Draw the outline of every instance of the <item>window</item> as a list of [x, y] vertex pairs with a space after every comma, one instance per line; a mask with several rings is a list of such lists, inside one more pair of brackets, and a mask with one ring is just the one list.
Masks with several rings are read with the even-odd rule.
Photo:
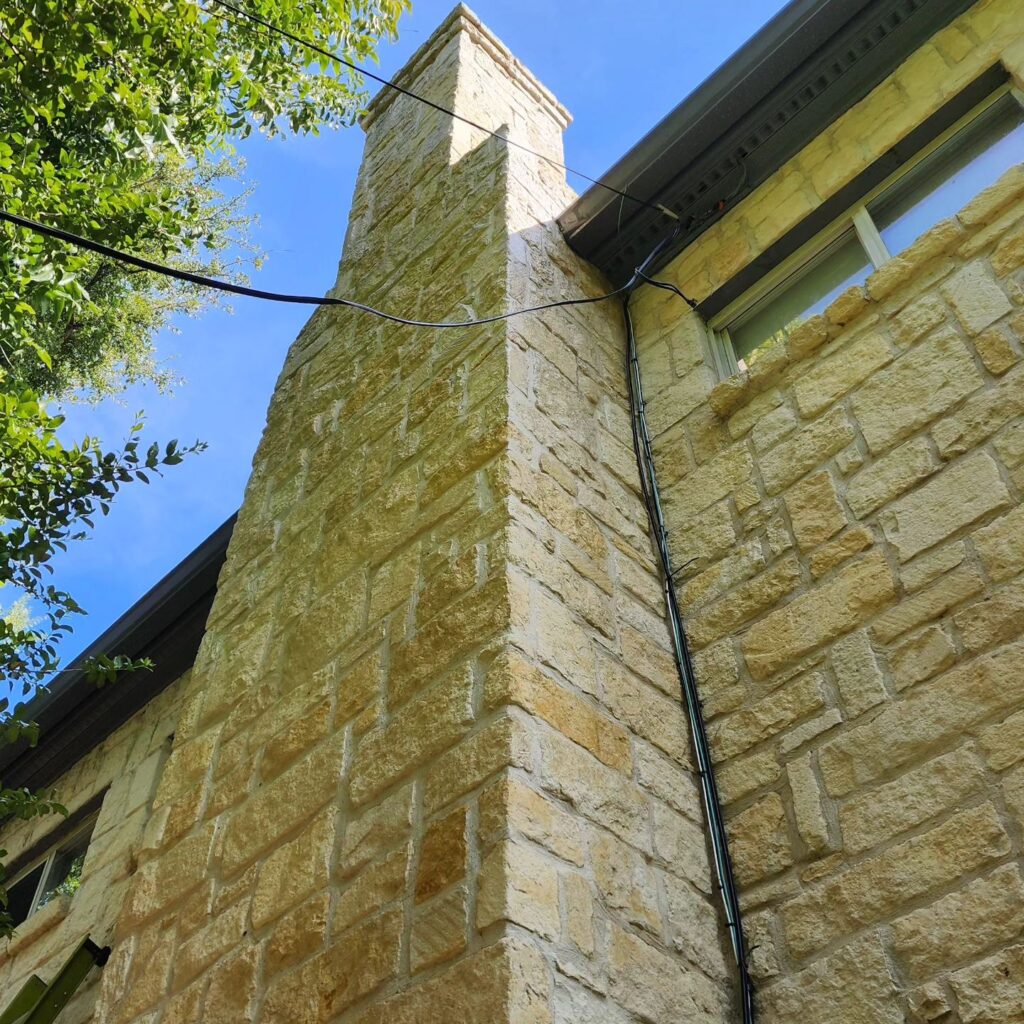
[[711, 325], [720, 372], [725, 376], [752, 364], [764, 350], [810, 316], [820, 312], [846, 289], [860, 282], [940, 220], [951, 216], [1014, 164], [1024, 161], [1024, 96], [1005, 84], [945, 131], [839, 217], [712, 318]]
[[801, 320], [822, 310], [847, 288], [865, 279], [873, 267], [856, 234], [851, 228], [800, 267], [795, 268], [789, 279], [731, 323], [728, 330], [737, 363], [751, 359], [759, 349], [774, 340], [785, 336], [787, 329]]
[[13, 917], [15, 924], [20, 924], [35, 911], [61, 895], [73, 895], [80, 883], [83, 865], [97, 816], [93, 815], [71, 835], [53, 846], [30, 866], [21, 871], [8, 886], [8, 911]]

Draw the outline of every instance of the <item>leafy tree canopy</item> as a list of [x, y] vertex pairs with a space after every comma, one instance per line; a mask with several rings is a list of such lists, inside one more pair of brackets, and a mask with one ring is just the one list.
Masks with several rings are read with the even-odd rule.
[[[219, 183], [237, 172], [230, 143], [253, 132], [312, 132], [353, 122], [365, 100], [360, 76], [339, 62], [314, 54], [295, 44], [205, 0], [26, 0], [0, 6], [0, 201], [9, 210], [163, 261], [215, 273], [231, 272], [223, 253], [253, 255], [245, 240], [247, 221], [231, 181], [223, 192]], [[19, 381], [55, 394], [79, 386], [102, 394], [134, 379], [160, 375], [152, 360], [152, 336], [174, 312], [196, 312], [207, 297], [5, 225], [0, 256], [0, 363]], [[393, 36], [409, 0], [240, 0], [250, 12], [357, 63], [372, 59], [380, 36]], [[45, 372], [33, 356], [48, 349], [53, 366]]]
[[[309, 132], [352, 123], [364, 99], [361, 78], [338, 61], [317, 57], [282, 38], [203, 0], [23, 0], [0, 5], [0, 207], [177, 267], [223, 276], [240, 274], [239, 264], [259, 259], [247, 236], [246, 191], [231, 143], [252, 133]], [[81, 611], [73, 597], [49, 583], [53, 556], [89, 530], [97, 513], [105, 514], [120, 488], [176, 463], [203, 446], [143, 445], [138, 438], [141, 419], [120, 449], [108, 450], [94, 437], [68, 446], [47, 400], [81, 390], [98, 398], [138, 379], [167, 380], [154, 358], [152, 338], [176, 313], [197, 314], [211, 299], [198, 291], [3, 224], [0, 228], [0, 583], [9, 611], [0, 617], [0, 745], [36, 735], [18, 702], [35, 694], [58, 669], [58, 640], [70, 629], [68, 618]], [[409, 0], [236, 0], [254, 14], [357, 63], [374, 58], [378, 39], [393, 35]], [[26, 818], [61, 810], [55, 794], [5, 788], [0, 781], [0, 818]], [[112, 654], [93, 660], [87, 671], [99, 685], [147, 664]], [[0, 862], [0, 936], [12, 928]]]

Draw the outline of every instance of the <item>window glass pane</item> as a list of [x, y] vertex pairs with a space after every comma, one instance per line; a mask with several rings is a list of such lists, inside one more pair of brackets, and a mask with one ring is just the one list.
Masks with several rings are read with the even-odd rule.
[[865, 279], [873, 268], [857, 237], [852, 230], [844, 235], [746, 314], [728, 327], [737, 359], [743, 367], [753, 361], [759, 348], [784, 337], [797, 324], [822, 310], [847, 288]]
[[870, 210], [890, 253], [894, 255], [905, 249], [931, 226], [953, 215], [1011, 166], [1024, 160], [1024, 108], [1011, 96], [1007, 95], [962, 129], [871, 205]]
[[43, 906], [58, 895], [73, 895], [79, 887], [82, 868], [91, 836], [91, 829], [72, 840], [57, 852], [44, 884], [44, 889], [37, 906]]
[[7, 910], [11, 915], [15, 923], [19, 924], [27, 918], [33, 908], [32, 903], [45, 865], [41, 864], [8, 888], [8, 903]]

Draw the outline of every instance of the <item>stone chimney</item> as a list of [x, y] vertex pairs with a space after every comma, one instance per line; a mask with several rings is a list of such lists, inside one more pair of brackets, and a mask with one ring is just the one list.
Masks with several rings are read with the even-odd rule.
[[[611, 301], [461, 330], [402, 327], [347, 309], [320, 309], [295, 343], [277, 386], [186, 703], [103, 983], [96, 1019], [106, 1024], [267, 1024], [481, 1022], [608, 1024], [731, 1021], [732, 968], [724, 957], [685, 725], [630, 443], [621, 308]], [[599, 294], [608, 286], [566, 248], [552, 220], [572, 196], [559, 168], [406, 97], [385, 90], [364, 119], [368, 137], [335, 292], [407, 317], [461, 320], [551, 300]], [[568, 116], [555, 98], [461, 5], [398, 75], [399, 84], [558, 161]]]

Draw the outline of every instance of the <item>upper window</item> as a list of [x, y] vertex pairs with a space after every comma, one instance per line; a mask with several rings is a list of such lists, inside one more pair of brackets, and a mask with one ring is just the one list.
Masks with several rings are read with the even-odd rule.
[[748, 367], [767, 346], [784, 337], [799, 323], [824, 309], [847, 288], [862, 281], [938, 221], [950, 217], [1011, 166], [1024, 160], [1024, 96], [1005, 85], [950, 127], [829, 226], [825, 228], [711, 320], [720, 368], [725, 375]]
[[82, 869], [96, 819], [94, 814], [69, 837], [54, 845], [31, 865], [22, 870], [7, 887], [8, 895], [8, 910], [16, 924], [20, 924], [35, 911], [62, 894], [73, 895], [80, 884]]

